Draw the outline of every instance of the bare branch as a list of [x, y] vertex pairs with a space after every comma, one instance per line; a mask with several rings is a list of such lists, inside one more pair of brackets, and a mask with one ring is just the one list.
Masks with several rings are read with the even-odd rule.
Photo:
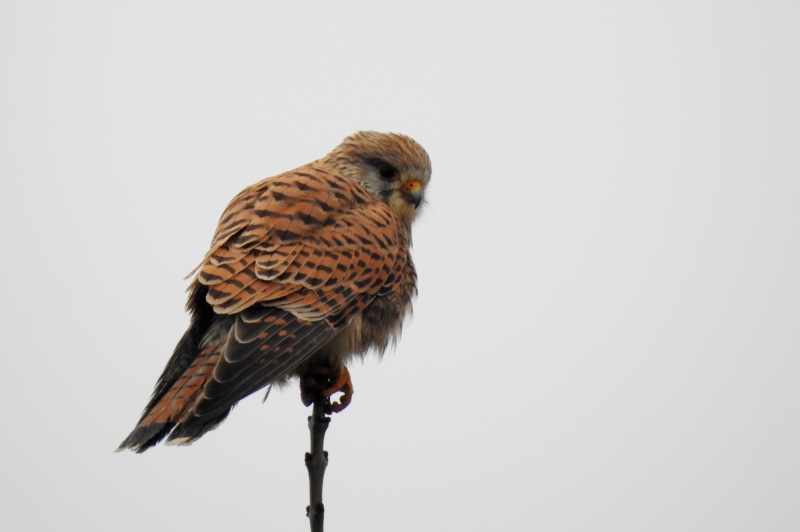
[[305, 454], [305, 463], [309, 474], [310, 505], [306, 507], [308, 517], [310, 522], [311, 532], [323, 532], [324, 513], [325, 509], [322, 501], [324, 473], [328, 463], [328, 454], [324, 449], [324, 437], [331, 419], [326, 414], [331, 414], [331, 405], [328, 397], [319, 397], [314, 400], [312, 415], [308, 417], [311, 445], [311, 452]]

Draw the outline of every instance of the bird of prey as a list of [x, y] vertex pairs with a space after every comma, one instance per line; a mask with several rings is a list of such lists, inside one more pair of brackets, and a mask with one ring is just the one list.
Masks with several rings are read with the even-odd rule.
[[164, 370], [137, 425], [119, 448], [143, 452], [166, 437], [170, 444], [189, 444], [220, 424], [239, 400], [265, 387], [299, 376], [302, 401], [308, 406], [316, 399], [343, 392], [331, 410], [342, 411], [352, 399], [352, 385], [345, 363], [372, 350], [380, 354], [398, 338], [412, 297], [416, 294], [416, 272], [409, 253], [411, 225], [420, 210], [431, 174], [430, 157], [420, 145], [406, 135], [360, 132], [349, 137], [325, 157], [288, 172], [262, 180], [239, 193], [228, 205], [220, 220], [210, 247], [190, 286], [187, 307], [192, 319]]

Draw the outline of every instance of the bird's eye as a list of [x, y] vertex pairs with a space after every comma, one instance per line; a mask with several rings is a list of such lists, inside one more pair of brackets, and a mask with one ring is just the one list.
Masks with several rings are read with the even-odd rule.
[[394, 169], [390, 166], [386, 165], [382, 165], [379, 169], [380, 176], [385, 179], [390, 179], [394, 178], [396, 173]]

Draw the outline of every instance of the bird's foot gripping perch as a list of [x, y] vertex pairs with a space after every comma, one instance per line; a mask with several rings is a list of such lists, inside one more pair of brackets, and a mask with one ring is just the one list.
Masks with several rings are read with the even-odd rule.
[[301, 399], [306, 406], [312, 405], [316, 398], [323, 397], [329, 400], [332, 395], [338, 392], [343, 393], [337, 402], [330, 402], [331, 412], [340, 412], [346, 408], [352, 400], [353, 386], [348, 369], [343, 366], [330, 367], [326, 366], [315, 366], [300, 379]]

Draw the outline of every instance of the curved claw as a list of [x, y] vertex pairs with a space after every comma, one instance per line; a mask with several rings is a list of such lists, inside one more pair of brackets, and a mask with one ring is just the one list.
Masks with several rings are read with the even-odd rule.
[[322, 392], [325, 396], [330, 398], [331, 395], [338, 392], [342, 392], [343, 395], [339, 398], [339, 401], [331, 403], [331, 408], [333, 412], [340, 412], [346, 408], [350, 403], [352, 399], [353, 387], [349, 371], [346, 367], [342, 367], [336, 380], [330, 387]]
[[[322, 366], [318, 366], [313, 369], [311, 373], [300, 379], [301, 391], [301, 399], [305, 406], [311, 406], [317, 398], [321, 396], [330, 399], [330, 396], [338, 392], [343, 394], [337, 402], [330, 403], [331, 412], [341, 412], [352, 402], [353, 387], [349, 371], [346, 367], [333, 368]], [[324, 385], [327, 388], [321, 389]]]

